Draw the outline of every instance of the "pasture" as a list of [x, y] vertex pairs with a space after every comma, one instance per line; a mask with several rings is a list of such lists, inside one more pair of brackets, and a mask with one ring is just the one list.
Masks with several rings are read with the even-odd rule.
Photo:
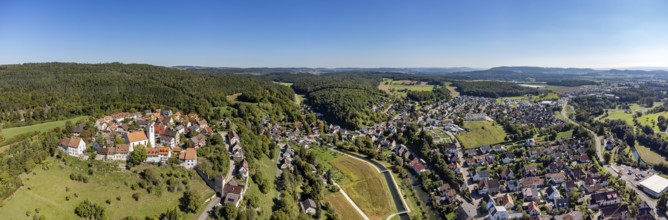
[[473, 121], [469, 122], [464, 122], [463, 128], [467, 130], [456, 137], [465, 148], [476, 148], [485, 145], [491, 145], [499, 143], [504, 141], [506, 136], [505, 132], [501, 126], [497, 125], [493, 122], [487, 121]]
[[638, 153], [639, 156], [643, 161], [652, 165], [655, 165], [660, 163], [664, 163], [668, 164], [668, 162], [665, 157], [662, 156], [652, 150], [651, 149], [641, 145], [637, 144], [636, 144], [635, 148]]
[[[161, 183], [160, 190], [154, 189], [150, 194], [147, 189], [136, 186], [136, 184], [143, 181], [136, 173], [124, 171], [115, 171], [115, 164], [103, 164], [99, 162], [93, 166], [98, 171], [92, 176], [86, 174], [88, 169], [88, 162], [68, 158], [68, 165], [64, 165], [60, 160], [50, 159], [45, 162], [46, 165], [36, 167], [32, 173], [20, 177], [25, 185], [17, 191], [13, 197], [5, 201], [0, 211], [4, 219], [27, 219], [26, 214], [29, 210], [34, 214], [37, 210], [49, 219], [78, 219], [74, 211], [77, 205], [84, 200], [87, 199], [104, 207], [109, 219], [120, 219], [130, 216], [142, 218], [149, 216], [156, 216], [168, 210], [177, 207], [183, 194], [184, 186], [180, 186], [181, 190], [173, 192], [168, 191], [165, 186], [168, 178], [175, 179], [179, 182], [184, 181], [188, 182], [187, 187], [201, 196], [203, 202], [214, 193], [201, 179], [194, 171], [176, 167], [146, 165], [154, 168], [159, 174], [178, 173], [178, 176], [167, 177], [163, 176], [159, 178]], [[89, 183], [71, 180], [69, 176], [74, 173], [88, 176]], [[138, 200], [133, 199], [134, 192], [140, 196]], [[187, 218], [195, 218], [195, 214], [188, 214]], [[130, 188], [135, 184], [135, 190]]]
[[14, 141], [15, 138], [21, 135], [28, 134], [35, 132], [45, 132], [56, 128], [57, 127], [65, 127], [66, 122], [76, 123], [77, 121], [82, 120], [87, 118], [87, 116], [80, 116], [74, 118], [63, 120], [43, 123], [26, 126], [19, 127], [7, 128], [2, 130], [2, 134], [4, 135], [4, 141], [0, 142], [0, 146], [3, 146], [9, 144]]

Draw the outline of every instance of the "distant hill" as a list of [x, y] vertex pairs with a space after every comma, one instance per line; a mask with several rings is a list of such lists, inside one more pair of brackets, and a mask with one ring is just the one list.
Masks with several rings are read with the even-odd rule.
[[498, 67], [490, 68], [489, 71], [508, 71], [524, 73], [540, 73], [563, 74], [582, 74], [598, 72], [596, 70], [589, 68], [563, 68], [541, 67], [519, 66], [502, 66]]
[[318, 68], [296, 67], [274, 68], [249, 68], [227, 67], [212, 67], [190, 66], [173, 66], [173, 68], [198, 72], [220, 73], [241, 74], [259, 74], [282, 73], [305, 73], [318, 74], [342, 72], [387, 72], [411, 74], [444, 74], [458, 72], [465, 72], [479, 70], [483, 70], [474, 68], [462, 67], [438, 68], [440, 67], [420, 68], [358, 68], [354, 67], [336, 68]]

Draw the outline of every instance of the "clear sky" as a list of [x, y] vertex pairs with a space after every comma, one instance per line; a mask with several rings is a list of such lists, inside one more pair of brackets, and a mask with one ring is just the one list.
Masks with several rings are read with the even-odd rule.
[[168, 66], [183, 65], [246, 67], [486, 67], [505, 65], [602, 68], [609, 67], [668, 66], [668, 0], [556, 0], [550, 1], [524, 0], [457, 1], [435, 0], [288, 0], [258, 1], [250, 0], [218, 1], [80, 0], [12, 1], [0, 0], [0, 64], [53, 61], [97, 63], [104, 62], [145, 63]]

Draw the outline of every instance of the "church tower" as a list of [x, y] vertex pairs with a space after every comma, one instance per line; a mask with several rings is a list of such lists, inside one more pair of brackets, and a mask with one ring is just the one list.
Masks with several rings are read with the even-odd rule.
[[155, 123], [153, 122], [151, 122], [148, 127], [148, 134], [147, 134], [149, 141], [150, 146], [153, 148], [157, 147], [156, 146], [155, 139], [155, 129], [154, 127]]

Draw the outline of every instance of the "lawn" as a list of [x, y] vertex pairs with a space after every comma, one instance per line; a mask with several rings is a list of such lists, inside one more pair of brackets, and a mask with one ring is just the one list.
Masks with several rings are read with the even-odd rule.
[[346, 176], [346, 180], [339, 183], [341, 186], [351, 198], [367, 215], [371, 219], [384, 219], [389, 215], [397, 211], [394, 203], [392, 200], [387, 183], [381, 173], [372, 166], [362, 161], [347, 156], [341, 157], [331, 161], [332, 165], [340, 171]]
[[64, 127], [67, 121], [74, 123], [80, 120], [87, 118], [87, 116], [80, 116], [73, 118], [64, 120], [49, 122], [38, 124], [28, 126], [8, 128], [2, 130], [5, 140], [0, 143], [0, 147], [1, 146], [11, 143], [13, 138], [23, 134], [27, 134], [33, 132], [43, 132], [51, 130], [57, 127]]
[[[35, 209], [39, 209], [40, 213], [44, 215], [49, 219], [78, 219], [74, 212], [76, 206], [85, 199], [87, 199], [104, 207], [109, 219], [119, 219], [129, 216], [144, 218], [146, 216], [155, 216], [178, 206], [179, 200], [183, 195], [183, 191], [169, 192], [165, 187], [165, 180], [160, 178], [163, 185], [160, 197], [156, 192], [149, 193], [144, 189], [138, 187], [133, 191], [130, 186], [140, 181], [139, 175], [132, 172], [108, 171], [115, 169], [113, 164], [98, 164], [94, 167], [100, 168], [96, 175], [92, 176], [86, 175], [87, 166], [88, 162], [80, 161], [70, 158], [72, 165], [63, 165], [60, 160], [51, 159], [47, 161], [50, 166], [46, 171], [39, 166], [35, 168], [33, 174], [29, 174], [22, 177], [24, 186], [16, 192], [14, 196], [6, 201], [0, 209], [4, 219], [26, 219], [26, 212], [31, 211], [35, 214]], [[178, 179], [189, 179], [188, 186], [202, 197], [202, 202], [215, 193], [191, 169], [192, 179], [187, 176]], [[182, 173], [188, 173], [180, 167], [173, 168], [166, 166], [159, 167], [150, 165], [155, 168], [158, 173], [166, 173], [170, 171]], [[71, 180], [68, 176], [73, 173], [85, 175], [89, 177], [88, 183]], [[139, 193], [139, 200], [135, 201], [132, 197], [133, 193]], [[195, 214], [189, 214], [188, 218], [195, 218]], [[106, 203], [107, 199], [111, 204]], [[69, 196], [69, 201], [65, 199]]]
[[632, 125], [633, 123], [633, 114], [629, 114], [624, 112], [624, 110], [618, 109], [608, 109], [608, 116], [600, 119], [601, 120], [610, 119], [614, 119], [623, 120], [627, 122], [627, 124]]
[[465, 148], [476, 148], [485, 145], [492, 145], [498, 143], [503, 142], [506, 136], [505, 132], [501, 126], [497, 125], [493, 122], [487, 121], [474, 121], [470, 122], [465, 122], [463, 128], [467, 130], [456, 137]]
[[567, 130], [569, 131], [559, 132], [557, 135], [557, 140], [562, 139], [560, 138], [568, 139], [572, 137], [573, 135], [573, 130]]
[[338, 214], [340, 219], [363, 219], [350, 203], [348, 201], [341, 192], [335, 192], [337, 193], [332, 193], [326, 196], [325, 195], [325, 200], [330, 203], [334, 212]]
[[640, 157], [644, 162], [654, 165], [661, 163], [668, 163], [668, 162], [664, 157], [653, 151], [649, 148], [643, 146], [636, 143], [635, 147]]

